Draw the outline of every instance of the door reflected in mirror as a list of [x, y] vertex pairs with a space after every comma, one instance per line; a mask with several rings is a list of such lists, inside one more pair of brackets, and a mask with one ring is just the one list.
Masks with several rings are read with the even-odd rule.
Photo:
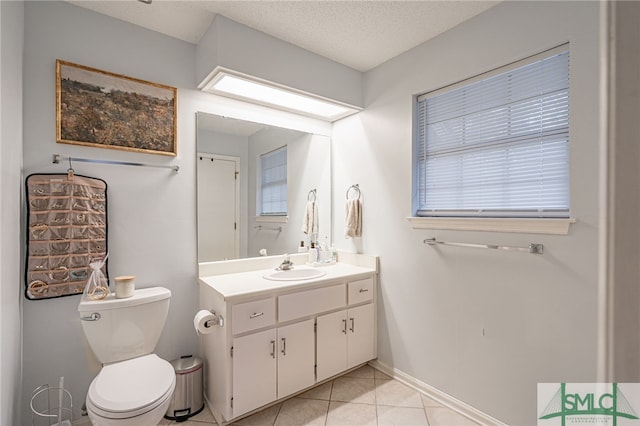
[[[331, 146], [330, 137], [199, 112], [197, 116], [197, 196], [198, 262], [204, 262], [297, 252], [302, 240], [308, 248], [310, 241], [331, 242]], [[318, 232], [310, 235], [302, 230]], [[317, 228], [312, 228], [312, 223], [317, 223]], [[312, 209], [309, 202], [315, 203]]]

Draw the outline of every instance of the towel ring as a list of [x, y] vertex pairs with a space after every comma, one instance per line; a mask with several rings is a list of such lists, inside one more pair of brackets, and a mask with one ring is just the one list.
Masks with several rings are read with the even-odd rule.
[[317, 193], [316, 189], [313, 189], [308, 192], [307, 200], [315, 202], [317, 199]]
[[349, 192], [353, 189], [355, 190], [357, 194], [357, 198], [355, 199], [359, 200], [361, 195], [361, 190], [360, 192], [359, 184], [354, 184], [349, 187], [346, 192], [346, 199], [349, 200]]

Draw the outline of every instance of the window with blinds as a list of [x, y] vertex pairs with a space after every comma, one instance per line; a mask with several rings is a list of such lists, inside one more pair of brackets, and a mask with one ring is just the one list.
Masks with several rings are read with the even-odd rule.
[[261, 172], [260, 191], [260, 200], [259, 204], [260, 208], [259, 214], [264, 216], [267, 215], [282, 216], [287, 215], [287, 145], [270, 152], [260, 155], [260, 168]]
[[416, 158], [415, 163], [417, 216], [446, 217], [506, 217], [569, 218], [569, 52], [567, 44], [514, 64], [437, 91], [417, 96]]

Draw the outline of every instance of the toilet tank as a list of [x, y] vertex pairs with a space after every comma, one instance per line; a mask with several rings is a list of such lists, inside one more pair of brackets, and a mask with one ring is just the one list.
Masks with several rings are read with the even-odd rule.
[[155, 348], [164, 326], [168, 311], [171, 294], [170, 290], [162, 287], [154, 287], [135, 290], [133, 296], [127, 298], [117, 299], [113, 293], [103, 300], [95, 301], [83, 301], [79, 304], [78, 309], [84, 334], [93, 352], [102, 364], [106, 364], [125, 360], [152, 353]]

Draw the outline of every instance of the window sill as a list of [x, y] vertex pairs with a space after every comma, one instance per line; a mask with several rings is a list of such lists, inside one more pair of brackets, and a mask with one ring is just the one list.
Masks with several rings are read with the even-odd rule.
[[258, 216], [255, 218], [255, 222], [262, 223], [282, 223], [286, 224], [288, 221], [288, 216]]
[[568, 235], [570, 225], [576, 222], [575, 218], [565, 219], [512, 218], [448, 218], [416, 217], [408, 217], [407, 219], [414, 229], [431, 229], [456, 230], [525, 233], [539, 234]]

